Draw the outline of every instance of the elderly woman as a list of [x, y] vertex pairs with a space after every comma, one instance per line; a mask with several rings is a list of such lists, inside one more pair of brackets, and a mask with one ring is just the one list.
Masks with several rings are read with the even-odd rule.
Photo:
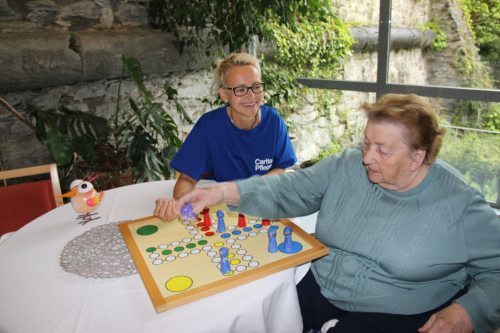
[[315, 236], [331, 249], [329, 254], [313, 263], [310, 271], [297, 286], [305, 328], [337, 333], [418, 332], [489, 332], [500, 325], [500, 222], [481, 194], [466, 184], [457, 170], [436, 158], [445, 131], [439, 128], [437, 118], [426, 101], [419, 96], [389, 94], [375, 103], [363, 105], [368, 118], [362, 150], [349, 150], [324, 160], [302, 171], [264, 178], [252, 178], [234, 183], [224, 183], [208, 189], [197, 189], [177, 201], [178, 208], [189, 201], [196, 210], [222, 202], [237, 206], [239, 211], [249, 214], [278, 218], [306, 215], [319, 210]]

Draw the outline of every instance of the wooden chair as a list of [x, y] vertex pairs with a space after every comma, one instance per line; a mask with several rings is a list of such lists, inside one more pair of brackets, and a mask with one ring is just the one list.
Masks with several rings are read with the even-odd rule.
[[[5, 186], [0, 186], [0, 236], [6, 233], [16, 230], [41, 215], [55, 208], [64, 204], [61, 195], [61, 190], [56, 163], [37, 166], [3, 171], [0, 171], [0, 178]], [[7, 185], [7, 179], [35, 176], [44, 174], [50, 175], [50, 179], [24, 182], [17, 184]]]

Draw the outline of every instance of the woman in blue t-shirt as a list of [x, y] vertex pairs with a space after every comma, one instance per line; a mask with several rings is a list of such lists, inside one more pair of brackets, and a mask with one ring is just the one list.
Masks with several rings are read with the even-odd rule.
[[[233, 53], [218, 63], [215, 74], [215, 79], [220, 97], [226, 104], [201, 116], [191, 131], [180, 149], [171, 162], [171, 166], [180, 173], [173, 191], [173, 197], [177, 198], [193, 189], [200, 179], [211, 179], [219, 182], [242, 179], [255, 175], [270, 175], [282, 173], [287, 168], [295, 164], [296, 159], [285, 123], [276, 110], [263, 104], [264, 96], [264, 84], [261, 79], [261, 69], [258, 60], [252, 55], [245, 53]], [[165, 220], [172, 220], [177, 216], [171, 199], [161, 198], [156, 201], [154, 214]]]

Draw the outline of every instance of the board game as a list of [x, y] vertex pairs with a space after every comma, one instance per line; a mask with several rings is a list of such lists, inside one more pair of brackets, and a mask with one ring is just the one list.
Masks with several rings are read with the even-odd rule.
[[234, 211], [229, 211], [226, 206], [216, 206], [194, 215], [189, 219], [181, 219], [170, 222], [164, 222], [154, 216], [119, 224], [120, 230], [157, 312], [164, 311], [271, 274], [315, 259], [328, 254], [328, 249], [313, 237], [288, 220], [273, 221], [244, 215]]

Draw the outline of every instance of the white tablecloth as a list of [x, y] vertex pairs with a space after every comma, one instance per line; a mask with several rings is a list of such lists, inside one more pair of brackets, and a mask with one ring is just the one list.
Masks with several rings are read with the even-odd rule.
[[[172, 196], [173, 180], [139, 184], [106, 191], [102, 204], [97, 211], [101, 217], [84, 225], [77, 224], [75, 211], [67, 204], [40, 217], [14, 233], [0, 244], [0, 333], [22, 332], [79, 333], [139, 332], [143, 333], [160, 332], [190, 333], [214, 332], [221, 333], [234, 332], [241, 333], [250, 332], [263, 333], [302, 332], [301, 316], [296, 293], [295, 285], [308, 267], [292, 268], [206, 298], [160, 313], [156, 312], [139, 275], [108, 279], [85, 278], [65, 271], [59, 265], [60, 254], [68, 242], [91, 228], [107, 223], [141, 218], [152, 214], [155, 198]], [[315, 215], [294, 221], [310, 232], [314, 231]]]

